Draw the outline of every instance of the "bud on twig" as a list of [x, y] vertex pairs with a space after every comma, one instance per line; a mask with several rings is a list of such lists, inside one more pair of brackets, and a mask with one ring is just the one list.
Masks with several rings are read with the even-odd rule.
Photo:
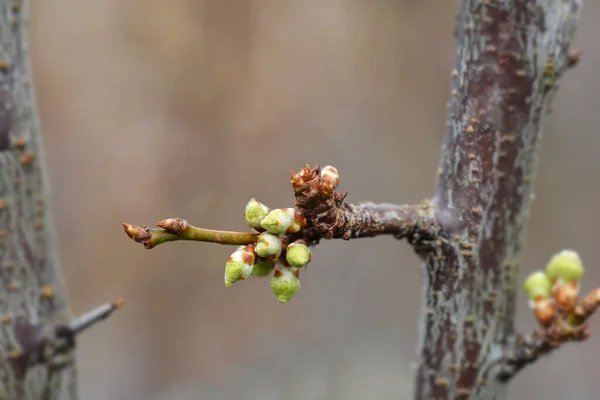
[[583, 275], [584, 271], [582, 263], [578, 253], [572, 250], [563, 250], [552, 257], [546, 268], [546, 273], [552, 282], [558, 279], [561, 279], [565, 281], [580, 281]]
[[530, 300], [530, 304], [534, 311], [537, 320], [543, 325], [547, 325], [551, 323], [554, 316], [554, 306], [550, 298], [552, 286], [551, 281], [545, 273], [541, 271], [536, 271], [529, 275], [524, 284], [524, 289], [527, 295]]
[[569, 250], [564, 250], [552, 257], [546, 268], [546, 274], [552, 282], [552, 292], [557, 304], [562, 310], [569, 311], [576, 305], [579, 292], [579, 282], [583, 276], [584, 270], [580, 257], [575, 251]]
[[332, 166], [326, 166], [320, 171], [321, 179], [322, 181], [327, 183], [331, 188], [331, 190], [334, 190], [339, 184], [339, 174], [336, 168]]
[[295, 212], [294, 208], [281, 208], [272, 210], [261, 222], [261, 227], [274, 234], [294, 233], [299, 231], [306, 222], [305, 218], [302, 215]]
[[245, 212], [244, 214], [247, 225], [255, 229], [261, 229], [261, 222], [267, 215], [271, 211], [268, 207], [252, 198], [247, 204], [245, 208]]
[[252, 272], [256, 260], [256, 256], [254, 253], [254, 244], [249, 245], [244, 247], [240, 246], [230, 257], [226, 264], [224, 280], [225, 280], [225, 286], [228, 287], [240, 280], [245, 280]]
[[291, 268], [283, 267], [280, 269], [276, 269], [271, 280], [270, 285], [278, 301], [283, 304], [290, 300], [300, 288], [300, 282], [298, 277], [296, 276]]
[[294, 218], [294, 208], [284, 208], [282, 209], [275, 209], [270, 212], [260, 223], [261, 227], [274, 234], [282, 234], [286, 232], [289, 227], [293, 224]]
[[292, 243], [287, 247], [286, 252], [286, 259], [290, 266], [298, 268], [302, 267], [306, 265], [310, 262], [312, 255], [311, 251], [304, 241], [297, 241]]
[[261, 257], [266, 258], [270, 258], [277, 259], [281, 253], [282, 249], [282, 239], [281, 237], [268, 232], [264, 232], [259, 235], [256, 245], [256, 254]]

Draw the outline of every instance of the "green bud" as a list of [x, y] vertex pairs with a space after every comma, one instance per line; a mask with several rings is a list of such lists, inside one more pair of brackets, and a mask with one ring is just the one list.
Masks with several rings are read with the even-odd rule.
[[276, 261], [267, 259], [262, 259], [258, 258], [252, 270], [251, 276], [258, 277], [265, 277], [271, 275], [273, 272]]
[[268, 232], [264, 232], [259, 235], [258, 240], [256, 244], [256, 254], [261, 257], [268, 258], [277, 258], [281, 254], [282, 246], [282, 239], [278, 236]]
[[310, 262], [312, 255], [311, 251], [308, 246], [303, 243], [299, 242], [295, 242], [290, 244], [287, 248], [286, 253], [286, 259], [290, 266], [299, 268], [304, 266]]
[[275, 209], [270, 212], [260, 223], [261, 227], [274, 234], [283, 234], [294, 224], [294, 220], [295, 212], [293, 208], [283, 208], [281, 209]]
[[252, 228], [257, 229], [261, 228], [261, 222], [267, 215], [271, 211], [268, 207], [252, 198], [247, 204], [245, 208], [245, 212], [244, 214], [247, 225]]
[[290, 300], [300, 288], [300, 281], [291, 268], [285, 268], [276, 269], [271, 280], [270, 285], [278, 301], [283, 304]]
[[542, 296], [546, 298], [550, 297], [552, 289], [552, 285], [550, 279], [543, 271], [537, 271], [530, 274], [525, 281], [523, 286], [525, 291], [528, 298], [532, 300], [536, 299], [538, 296]]
[[224, 280], [225, 280], [225, 286], [228, 287], [240, 280], [245, 280], [252, 272], [256, 257], [254, 253], [254, 245], [247, 245], [249, 246], [239, 248], [231, 255], [226, 264]]
[[563, 250], [552, 257], [546, 268], [546, 273], [552, 282], [557, 279], [561, 279], [565, 282], [577, 282], [582, 278], [584, 271], [580, 257], [574, 250]]

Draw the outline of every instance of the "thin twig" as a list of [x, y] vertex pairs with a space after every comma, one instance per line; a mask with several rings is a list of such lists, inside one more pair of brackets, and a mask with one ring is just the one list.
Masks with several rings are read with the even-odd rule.
[[[189, 224], [186, 220], [178, 218], [172, 218], [158, 222], [155, 227], [141, 227], [123, 222], [123, 227], [130, 238], [139, 243], [142, 243], [148, 250], [158, 245], [166, 242], [182, 240], [193, 241], [210, 242], [228, 245], [245, 245], [257, 242], [258, 233], [252, 233], [225, 231], [214, 230], [196, 227]], [[181, 228], [175, 229], [175, 223]]]
[[101, 321], [107, 318], [124, 304], [124, 299], [120, 298], [112, 302], [104, 304], [83, 314], [69, 323], [69, 329], [72, 334], [75, 335], [79, 334]]

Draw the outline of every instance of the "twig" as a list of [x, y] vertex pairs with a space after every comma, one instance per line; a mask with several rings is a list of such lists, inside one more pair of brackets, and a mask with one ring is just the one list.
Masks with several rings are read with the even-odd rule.
[[[335, 185], [324, 175], [318, 164], [313, 168], [308, 166], [297, 173], [292, 172], [292, 186], [295, 192], [296, 202], [294, 209], [297, 216], [302, 222], [299, 226], [300, 230], [285, 234], [287, 242], [302, 239], [315, 246], [321, 239], [346, 239], [372, 237], [382, 235], [392, 235], [398, 239], [407, 238], [413, 244], [426, 242], [434, 239], [439, 229], [433, 217], [434, 211], [432, 203], [427, 199], [416, 205], [377, 204], [370, 202], [355, 204], [344, 202], [347, 193], [335, 192]], [[189, 224], [184, 218], [170, 218], [159, 222], [153, 227], [142, 227], [123, 222], [124, 230], [130, 238], [150, 249], [165, 242], [181, 240], [209, 242], [230, 245], [246, 245], [256, 242], [260, 233], [223, 231], [200, 228]]]
[[528, 335], [519, 337], [510, 353], [504, 360], [502, 368], [498, 376], [499, 381], [505, 382], [511, 379], [521, 370], [528, 365], [534, 362], [540, 357], [548, 354], [565, 343], [571, 341], [582, 341], [587, 339], [590, 335], [586, 321], [596, 310], [600, 304], [600, 287], [591, 292], [576, 305], [572, 312], [559, 313], [548, 327], [541, 326]]
[[225, 231], [213, 230], [192, 226], [186, 220], [178, 218], [171, 218], [155, 223], [158, 228], [152, 227], [141, 227], [126, 223], [122, 223], [124, 228], [129, 237], [135, 241], [143, 244], [145, 248], [150, 249], [160, 244], [167, 242], [180, 240], [210, 242], [228, 245], [245, 245], [256, 242], [258, 235], [257, 233], [249, 233]]
[[69, 323], [69, 329], [72, 335], [76, 335], [81, 333], [101, 321], [107, 318], [115, 311], [121, 307], [125, 303], [124, 299], [120, 298], [110, 303], [107, 303], [89, 311], [80, 316]]

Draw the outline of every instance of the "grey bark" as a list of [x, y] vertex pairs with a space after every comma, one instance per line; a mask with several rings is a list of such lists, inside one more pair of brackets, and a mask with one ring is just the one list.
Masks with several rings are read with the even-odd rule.
[[524, 231], [532, 198], [532, 188], [540, 146], [542, 118], [557, 87], [557, 81], [569, 63], [568, 52], [580, 9], [580, 2], [574, 0], [461, 0], [457, 24], [457, 44], [451, 98], [434, 202], [441, 235], [424, 254], [420, 342], [418, 348], [419, 365], [415, 380], [415, 399], [481, 399], [498, 400], [506, 398], [506, 385], [497, 379], [505, 352], [515, 343], [513, 320], [515, 310], [515, 297], [520, 286], [516, 282], [520, 265]]
[[0, 356], [2, 360], [0, 371], [0, 399], [45, 399], [76, 400], [75, 370], [69, 352], [56, 352], [55, 341], [61, 327], [68, 323], [70, 319], [52, 235], [41, 131], [38, 122], [32, 81], [27, 38], [27, 14], [30, 1], [0, 0], [0, 297]]

